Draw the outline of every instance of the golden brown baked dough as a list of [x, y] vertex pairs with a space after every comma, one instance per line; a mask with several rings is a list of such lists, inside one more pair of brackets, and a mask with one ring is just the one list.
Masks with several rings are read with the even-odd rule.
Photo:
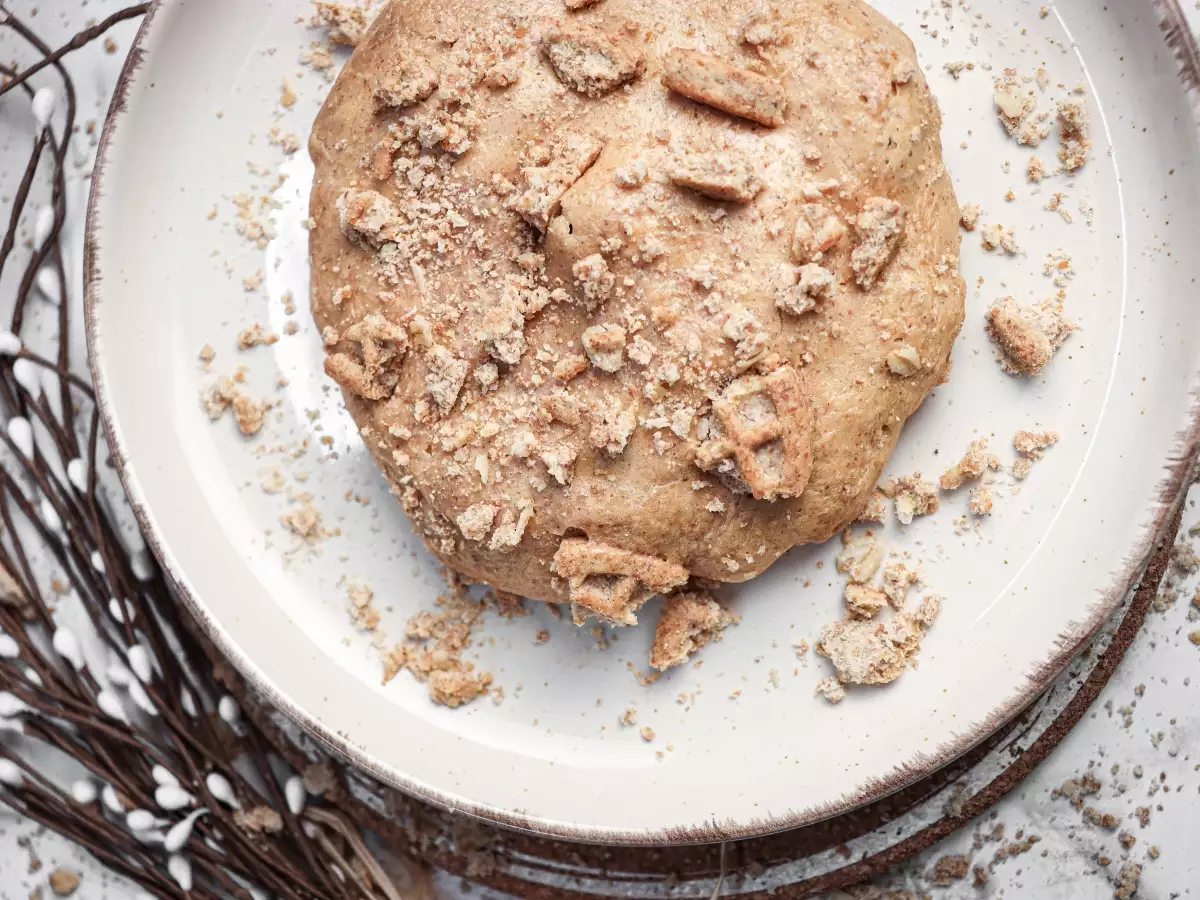
[[824, 540], [861, 514], [905, 421], [948, 372], [950, 348], [963, 319], [964, 284], [958, 273], [958, 206], [941, 160], [938, 110], [903, 33], [860, 0], [792, 0], [774, 5], [741, 0], [496, 0], [392, 0], [357, 47], [317, 118], [310, 144], [316, 172], [311, 205], [312, 308], [326, 341], [328, 367], [372, 452], [434, 552], [463, 575], [533, 599], [577, 602], [579, 612], [628, 623], [649, 593], [674, 589], [690, 576], [726, 582], [752, 579], [795, 544]]

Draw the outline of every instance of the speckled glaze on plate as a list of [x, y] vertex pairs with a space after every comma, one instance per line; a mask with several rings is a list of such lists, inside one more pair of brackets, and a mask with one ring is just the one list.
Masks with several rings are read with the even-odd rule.
[[[1186, 245], [1200, 229], [1200, 150], [1193, 102], [1200, 56], [1188, 32], [1161, 28], [1181, 15], [1175, 2], [1131, 2], [1098, 10], [1090, 0], [1060, 0], [1042, 17], [1037, 4], [1004, 0], [982, 12], [876, 3], [912, 36], [944, 115], [943, 144], [960, 200], [981, 203], [987, 221], [1013, 226], [1025, 253], [1007, 259], [983, 253], [974, 234], [963, 240], [968, 312], [950, 383], [934, 392], [906, 429], [887, 472], [938, 474], [981, 434], [1009, 461], [1016, 428], [1056, 428], [1064, 436], [1017, 492], [1002, 484], [994, 517], [960, 536], [953, 528], [967, 497], [946, 495], [938, 515], [883, 532], [888, 546], [923, 559], [928, 585], [947, 599], [914, 669], [888, 688], [855, 691], [837, 708], [812, 697], [813, 684], [828, 671], [821, 658], [798, 660], [791, 646], [840, 614], [841, 578], [832, 572], [833, 546], [800, 548], [755, 582], [727, 592], [743, 623], [691, 665], [642, 688], [628, 668], [644, 669], [650, 629], [621, 632], [609, 647], [540, 609], [524, 619], [489, 619], [475, 657], [506, 688], [504, 703], [479, 702], [457, 712], [434, 706], [406, 674], [381, 687], [379, 659], [348, 619], [343, 578], [370, 583], [391, 635], [440, 592], [440, 577], [378, 475], [321, 367], [320, 342], [304, 310], [287, 317], [284, 294], [307, 294], [305, 204], [311, 168], [302, 152], [288, 159], [265, 139], [271, 126], [304, 135], [325, 91], [321, 77], [294, 62], [315, 36], [295, 21], [305, 3], [173, 0], [159, 4], [144, 25], [108, 119], [90, 211], [87, 265], [88, 340], [104, 419], [117, 463], [151, 545], [207, 633], [255, 686], [314, 734], [377, 777], [432, 802], [518, 828], [595, 842], [689, 842], [764, 834], [839, 813], [910, 783], [973, 746], [1032, 700], [1135, 583], [1186, 481], [1198, 434], [1194, 391], [1200, 339], [1193, 308], [1200, 260]], [[1081, 82], [1094, 120], [1092, 160], [1077, 176], [1028, 185], [1023, 172], [1030, 154], [1053, 161], [1056, 141], [1031, 151], [1003, 138], [992, 109], [991, 74], [1007, 66], [1047, 69], [1051, 83], [1040, 108]], [[1081, 327], [1040, 378], [1021, 383], [1001, 374], [981, 326], [988, 303], [1004, 295], [1037, 300], [1057, 290], [1043, 271], [1044, 255], [1060, 247], [1074, 259], [1064, 305]], [[228, 419], [210, 424], [197, 399], [208, 380], [195, 358], [204, 342], [218, 349], [213, 373], [247, 365], [247, 392], [280, 400], [258, 440], [244, 441]], [[278, 523], [287, 500], [260, 491], [260, 468], [284, 463], [276, 449], [304, 439], [309, 451], [288, 466], [336, 533], [313, 548], [296, 545]], [[273, 237], [262, 250], [237, 236], [231, 198], [266, 193], [275, 176], [248, 174], [248, 162], [289, 176], [272, 194]], [[280, 332], [291, 317], [299, 333], [241, 355], [234, 335], [253, 320]], [[657, 735], [650, 744], [616, 720], [629, 705]], [[278, 104], [284, 78], [300, 97], [287, 111]], [[960, 60], [975, 64], [955, 81], [942, 65]], [[1043, 207], [1058, 192], [1073, 221]], [[260, 271], [263, 290], [244, 292], [241, 279]]]

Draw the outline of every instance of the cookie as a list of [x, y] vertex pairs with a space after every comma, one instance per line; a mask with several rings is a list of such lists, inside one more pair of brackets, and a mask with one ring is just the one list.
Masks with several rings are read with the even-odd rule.
[[825, 540], [861, 515], [905, 422], [948, 373], [951, 347], [963, 320], [964, 283], [958, 272], [958, 206], [941, 158], [939, 112], [906, 35], [860, 0], [795, 0], [789, 4], [663, 0], [612, 0], [587, 4], [550, 0], [392, 0], [356, 48], [318, 116], [309, 145], [316, 172], [311, 201], [312, 312], [325, 340], [326, 364], [370, 450], [433, 553], [466, 577], [527, 598], [573, 603], [575, 615], [631, 624], [645, 598], [699, 580], [740, 583], [761, 573], [793, 546]]

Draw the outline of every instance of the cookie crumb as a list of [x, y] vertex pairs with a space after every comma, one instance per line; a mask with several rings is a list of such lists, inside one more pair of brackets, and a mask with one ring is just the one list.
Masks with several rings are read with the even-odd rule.
[[850, 618], [864, 620], [874, 618], [878, 612], [888, 606], [888, 598], [883, 591], [864, 585], [851, 582], [846, 585], [844, 592], [844, 597], [847, 614]]
[[1015, 137], [1026, 117], [1034, 110], [1036, 103], [1033, 91], [1022, 87], [1016, 69], [1006, 68], [1001, 76], [995, 79], [993, 99], [1000, 121], [1010, 136]]
[[950, 885], [954, 882], [961, 880], [968, 874], [970, 863], [969, 857], [962, 855], [946, 855], [937, 860], [931, 870], [928, 877], [935, 886], [945, 887]]
[[815, 687], [815, 694], [822, 697], [830, 703], [835, 705], [841, 702], [845, 697], [845, 688], [834, 676], [829, 676], [819, 680]]
[[1045, 450], [1057, 443], [1060, 439], [1059, 433], [1055, 431], [1045, 431], [1039, 432], [1020, 430], [1014, 433], [1013, 446], [1016, 451], [1023, 456], [1034, 460], [1041, 459], [1044, 454]]
[[214, 384], [201, 394], [202, 405], [211, 420], [218, 420], [227, 409], [232, 409], [237, 426], [243, 435], [249, 437], [257, 434], [261, 428], [270, 405], [267, 401], [258, 402], [253, 400], [238, 389], [234, 380], [227, 376], [221, 376]]
[[932, 514], [938, 510], [939, 502], [935, 486], [930, 482], [922, 480], [920, 471], [912, 474], [888, 479], [880, 485], [880, 490], [888, 497], [894, 500], [896, 518], [901, 524], [910, 525], [914, 517]]
[[920, 573], [916, 570], [910, 570], [902, 561], [885, 566], [881, 579], [882, 591], [892, 606], [896, 609], [900, 609], [904, 607], [909, 587], [920, 582]]
[[596, 253], [574, 263], [572, 267], [572, 274], [583, 290], [585, 299], [589, 308], [607, 299], [612, 292], [615, 282], [615, 276], [609, 271], [607, 263], [600, 254]]
[[864, 584], [872, 579], [882, 563], [884, 551], [882, 546], [875, 537], [866, 532], [854, 532], [848, 529], [842, 533], [843, 549], [836, 555], [835, 564], [837, 571], [847, 574], [853, 583]]
[[888, 369], [894, 374], [900, 377], [910, 377], [918, 373], [921, 368], [921, 361], [917, 351], [909, 344], [902, 344], [889, 352], [886, 358]]
[[296, 103], [298, 96], [288, 79], [284, 79], [282, 84], [280, 97], [279, 101], [280, 105], [286, 109], [292, 108]]
[[[415, 54], [398, 56], [391, 59], [384, 70], [377, 75], [372, 90], [374, 100], [378, 109], [404, 109], [430, 97], [438, 87], [438, 76], [426, 60]], [[390, 177], [391, 157], [389, 152], [384, 177]]]
[[326, 0], [313, 0], [315, 15], [309, 23], [310, 27], [326, 29], [330, 43], [353, 47], [357, 46], [364, 35], [368, 25], [365, 13], [354, 5]]
[[311, 499], [308, 495], [302, 495], [299, 499], [297, 505], [280, 516], [280, 521], [291, 533], [300, 538], [307, 540], [321, 536], [321, 512], [312, 504]]
[[978, 203], [968, 202], [961, 207], [960, 214], [960, 224], [964, 230], [970, 232], [975, 230], [979, 218], [983, 210]]
[[1077, 101], [1063, 101], [1058, 106], [1058, 119], [1060, 127], [1060, 141], [1059, 158], [1065, 170], [1069, 172], [1075, 172], [1087, 162], [1087, 152], [1091, 145], [1088, 132], [1089, 128], [1088, 118], [1084, 105]]
[[1001, 468], [999, 457], [987, 451], [988, 441], [986, 437], [971, 441], [963, 458], [940, 476], [939, 483], [942, 490], [954, 490], [960, 487], [965, 481], [977, 479], [988, 470], [997, 471]]
[[778, 16], [777, 11], [767, 4], [760, 3], [751, 11], [743, 21], [740, 32], [742, 42], [757, 47], [769, 46], [779, 43], [782, 37], [778, 24]]
[[240, 350], [247, 350], [260, 345], [270, 345], [276, 343], [279, 339], [278, 335], [266, 332], [260, 324], [256, 322], [239, 332], [237, 339], [237, 344]]
[[586, 328], [581, 335], [581, 342], [590, 361], [598, 369], [607, 373], [615, 373], [623, 367], [626, 338], [626, 330], [620, 326], [613, 324], [602, 324]]
[[1131, 900], [1138, 892], [1142, 869], [1140, 865], [1131, 861], [1125, 861], [1116, 875], [1113, 897], [1117, 900]]
[[862, 512], [855, 520], [855, 524], [883, 524], [887, 517], [887, 506], [888, 498], [877, 490], [871, 494]]
[[990, 251], [1000, 248], [1009, 255], [1014, 255], [1020, 252], [1012, 229], [999, 224], [985, 225], [980, 231], [981, 237], [981, 246], [986, 250]]
[[467, 540], [481, 542], [487, 537], [491, 530], [493, 522], [499, 510], [496, 505], [485, 503], [478, 503], [470, 506], [456, 518], [456, 522], [460, 531]]
[[988, 515], [992, 512], [994, 504], [993, 492], [989, 485], [983, 484], [971, 489], [968, 500], [968, 509], [974, 516], [981, 516]]
[[650, 665], [659, 671], [685, 663], [690, 656], [712, 641], [720, 640], [725, 627], [738, 622], [738, 618], [724, 609], [711, 594], [701, 591], [686, 591], [669, 595], [664, 602], [663, 610], [658, 622], [650, 655]]
[[78, 873], [68, 869], [60, 867], [51, 872], [48, 879], [50, 888], [56, 897], [69, 897], [76, 891], [82, 882], [82, 876]]
[[1062, 314], [1061, 306], [1052, 299], [1033, 306], [1020, 305], [1011, 296], [996, 302], [989, 310], [987, 329], [989, 335], [1000, 348], [1002, 367], [1008, 374], [1030, 376], [1040, 373], [1050, 360], [1056, 350], [1075, 329], [1075, 325]]
[[938, 603], [927, 598], [915, 614], [900, 610], [884, 621], [846, 619], [830, 623], [823, 628], [815, 649], [830, 660], [835, 667], [837, 680], [843, 684], [885, 684], [897, 679], [917, 654], [925, 629], [936, 615]]

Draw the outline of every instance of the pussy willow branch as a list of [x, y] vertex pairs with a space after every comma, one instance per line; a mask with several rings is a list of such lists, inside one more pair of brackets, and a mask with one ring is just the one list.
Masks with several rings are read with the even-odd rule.
[[[54, 51], [0, 2], [0, 29], [9, 28], [39, 55], [24, 69], [0, 65], [0, 95], [34, 97], [33, 77], [52, 70], [65, 102], [58, 129], [50, 123], [35, 134], [0, 245], [0, 276], [11, 261], [39, 174], [48, 162], [52, 224], [41, 246], [32, 247], [12, 301], [11, 330], [18, 337], [34, 305], [33, 286], [42, 267], [51, 266], [60, 284], [55, 352], [48, 357], [25, 348], [0, 358], [0, 409], [8, 426], [0, 429], [0, 442], [11, 462], [0, 468], [0, 567], [7, 576], [0, 628], [16, 649], [0, 658], [0, 689], [26, 710], [4, 724], [22, 730], [26, 739], [76, 759], [96, 787], [107, 786], [123, 811], [64, 789], [30, 763], [46, 754], [0, 743], [0, 758], [8, 763], [8, 783], [1, 798], [23, 815], [79, 843], [105, 865], [159, 899], [179, 896], [180, 886], [154, 829], [135, 831], [126, 813], [144, 809], [173, 826], [192, 808], [207, 807], [179, 852], [189, 861], [195, 896], [253, 899], [247, 884], [287, 900], [399, 900], [401, 896], [355, 832], [335, 812], [312, 806], [301, 816], [292, 812], [273, 768], [270, 742], [251, 723], [217, 717], [213, 701], [224, 693], [201, 648], [180, 620], [164, 578], [142, 548], [137, 570], [97, 482], [100, 460], [99, 418], [89, 382], [70, 372], [68, 284], [60, 242], [66, 214], [66, 160], [76, 121], [75, 87], [62, 58], [104, 35], [113, 26], [146, 13], [148, 4], [132, 6], [84, 29]], [[130, 697], [116, 700], [124, 714], [114, 718], [110, 707], [119, 691], [111, 666], [73, 665], [70, 653], [49, 649], [67, 630], [55, 615], [57, 603], [37, 570], [49, 565], [65, 579], [107, 656], [127, 672]], [[214, 772], [226, 780], [241, 811], [277, 810], [281, 826], [276, 833], [262, 833], [244, 822], [207, 781]], [[58, 380], [58, 414], [41, 391], [20, 382], [13, 369], [20, 360]], [[157, 771], [162, 770], [194, 798], [184, 809], [169, 809], [157, 802]], [[10, 433], [18, 417], [34, 425], [35, 442], [28, 455]], [[130, 648], [141, 645], [153, 664], [145, 682], [130, 661]], [[75, 412], [90, 407], [87, 428], [79, 435]], [[83, 486], [68, 471], [71, 463], [87, 469]], [[229, 745], [236, 744], [237, 766], [230, 758]]]

